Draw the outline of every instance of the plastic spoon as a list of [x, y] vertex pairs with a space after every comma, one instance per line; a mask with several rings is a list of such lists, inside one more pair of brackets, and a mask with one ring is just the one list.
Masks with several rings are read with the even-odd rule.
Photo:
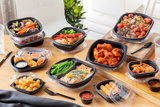
[[152, 42], [149, 42], [144, 45], [144, 46], [133, 52], [130, 54], [133, 54], [143, 49], [144, 48], [149, 48], [152, 44]]

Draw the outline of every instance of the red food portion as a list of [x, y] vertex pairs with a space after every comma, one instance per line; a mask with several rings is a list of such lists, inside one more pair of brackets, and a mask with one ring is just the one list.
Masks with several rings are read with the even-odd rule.
[[81, 95], [81, 97], [82, 99], [87, 100], [94, 98], [92, 97], [94, 96], [90, 93], [86, 93], [88, 92], [84, 93]]
[[122, 20], [121, 18], [121, 22], [117, 24], [117, 29], [116, 33], [122, 36], [129, 38], [139, 38], [145, 36], [149, 28], [151, 23], [152, 23], [152, 20], [148, 18], [143, 18], [142, 16], [138, 15], [128, 14], [128, 16], [124, 16]]

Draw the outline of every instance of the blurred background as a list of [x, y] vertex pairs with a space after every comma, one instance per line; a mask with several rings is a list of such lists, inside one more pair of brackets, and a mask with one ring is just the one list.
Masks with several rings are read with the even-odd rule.
[[[154, 32], [159, 33], [160, 25], [160, 0], [81, 0], [81, 2], [84, 7], [84, 11], [86, 11], [85, 17], [87, 18], [83, 21], [84, 27], [88, 27], [87, 34], [88, 34], [87, 39], [91, 39], [94, 40], [98, 39], [102, 37], [111, 30], [121, 15], [127, 12], [138, 12], [146, 14], [150, 16], [154, 19], [155, 23], [153, 27], [152, 32]], [[46, 33], [48, 37], [52, 36], [55, 33], [64, 27], [71, 26], [66, 22], [64, 14], [64, 5], [63, 0], [0, 0], [0, 23], [4, 25], [9, 21], [14, 19], [26, 17], [34, 17], [40, 21], [42, 23], [43, 29]], [[6, 35], [9, 32], [5, 32]]]

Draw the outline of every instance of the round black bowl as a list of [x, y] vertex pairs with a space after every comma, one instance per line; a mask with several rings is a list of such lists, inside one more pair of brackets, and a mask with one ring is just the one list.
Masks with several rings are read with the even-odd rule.
[[160, 91], [160, 87], [154, 87], [150, 85], [150, 83], [155, 81], [160, 83], [160, 80], [158, 79], [152, 79], [148, 81], [148, 84], [151, 91], [155, 92], [159, 92]]
[[[92, 103], [92, 101], [94, 97], [94, 95], [93, 92], [89, 91], [84, 91], [80, 93], [79, 96], [80, 97], [83, 104], [88, 104]], [[81, 95], [84, 93], [91, 93], [93, 96], [91, 99], [86, 100], [82, 98], [81, 99]]]

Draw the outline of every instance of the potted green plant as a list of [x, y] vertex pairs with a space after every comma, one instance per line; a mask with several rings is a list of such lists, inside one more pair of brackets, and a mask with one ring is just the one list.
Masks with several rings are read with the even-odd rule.
[[66, 21], [72, 26], [83, 30], [87, 30], [87, 28], [83, 28], [83, 24], [80, 22], [84, 19], [86, 18], [82, 16], [87, 12], [83, 12], [83, 6], [81, 6], [81, 1], [79, 0], [64, 0], [65, 14]]

